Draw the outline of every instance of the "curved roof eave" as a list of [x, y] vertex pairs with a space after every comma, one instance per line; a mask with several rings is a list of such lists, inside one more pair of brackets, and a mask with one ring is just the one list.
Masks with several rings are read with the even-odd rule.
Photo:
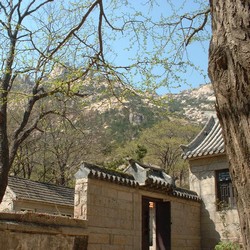
[[224, 154], [225, 152], [224, 141], [222, 133], [222, 130], [219, 122], [218, 119], [213, 116], [212, 116], [204, 127], [198, 135], [187, 145], [181, 145], [181, 147], [183, 151], [182, 157], [185, 159], [197, 158], [204, 157], [208, 157], [213, 155]]

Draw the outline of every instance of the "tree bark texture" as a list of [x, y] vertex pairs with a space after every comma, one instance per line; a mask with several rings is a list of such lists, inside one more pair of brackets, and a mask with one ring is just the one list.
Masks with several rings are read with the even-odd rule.
[[250, 249], [250, 0], [210, 0], [211, 13], [212, 17], [212, 36], [209, 53], [209, 75], [212, 82], [216, 97], [216, 108], [218, 117], [222, 127], [227, 155], [228, 155], [230, 172], [235, 189], [241, 229], [244, 247], [248, 250]]

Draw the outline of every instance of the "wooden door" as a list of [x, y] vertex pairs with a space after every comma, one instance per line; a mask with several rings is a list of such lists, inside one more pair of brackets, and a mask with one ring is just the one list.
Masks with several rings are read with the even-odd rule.
[[157, 250], [170, 250], [171, 248], [171, 211], [170, 202], [165, 202], [161, 201], [163, 202], [156, 202], [156, 236], [157, 246]]
[[150, 233], [149, 224], [149, 199], [143, 197], [142, 200], [142, 250], [149, 250], [150, 238], [149, 231]]

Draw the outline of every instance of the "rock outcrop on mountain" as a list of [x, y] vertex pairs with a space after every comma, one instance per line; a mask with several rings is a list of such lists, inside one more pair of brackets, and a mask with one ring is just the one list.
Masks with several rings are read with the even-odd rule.
[[169, 101], [168, 100], [169, 107], [169, 111], [173, 114], [183, 117], [191, 122], [204, 124], [208, 119], [211, 115], [215, 113], [215, 98], [213, 89], [211, 84], [206, 84], [204, 85], [200, 85], [200, 87], [183, 91], [177, 94], [168, 95]]

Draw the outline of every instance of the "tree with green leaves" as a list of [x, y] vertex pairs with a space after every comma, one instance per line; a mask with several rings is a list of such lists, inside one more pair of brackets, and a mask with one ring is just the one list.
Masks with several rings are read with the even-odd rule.
[[188, 164], [182, 159], [180, 145], [189, 142], [198, 132], [201, 127], [189, 124], [185, 121], [175, 119], [171, 121], [164, 121], [158, 124], [151, 129], [146, 130], [141, 134], [140, 140], [143, 145], [147, 145], [148, 153], [143, 160], [146, 162], [155, 163], [165, 170], [167, 174], [178, 180], [180, 186], [187, 185], [188, 175]]
[[183, 120], [177, 119], [171, 120], [165, 120], [158, 123], [152, 127], [147, 129], [143, 130], [138, 139], [136, 139], [128, 143], [114, 151], [113, 155], [115, 160], [122, 159], [129, 157], [133, 158], [146, 164], [156, 165], [165, 170], [167, 174], [171, 175], [173, 178], [178, 179], [180, 186], [187, 186], [188, 168], [188, 164], [182, 159], [180, 145], [187, 143], [196, 136], [200, 129], [200, 127], [196, 125], [192, 125]]
[[[0, 122], [0, 201], [1, 201], [7, 185], [8, 175], [20, 145], [29, 137], [31, 133], [38, 129], [40, 121], [50, 114], [56, 114], [60, 112], [50, 108], [46, 100], [50, 96], [55, 95], [61, 92], [70, 95], [86, 95], [75, 90], [78, 78], [86, 76], [88, 71], [95, 62], [96, 59], [90, 56], [85, 60], [84, 69], [73, 74], [75, 75], [65, 75], [64, 72], [56, 71], [55, 65], [60, 65], [63, 70], [65, 67], [65, 57], [67, 57], [72, 47], [69, 45], [77, 42], [73, 39], [84, 24], [91, 11], [99, 3], [97, 2], [90, 6], [88, 10], [77, 23], [74, 17], [65, 18], [63, 23], [60, 24], [59, 17], [62, 13], [57, 13], [51, 4], [51, 0], [39, 1], [9, 1], [8, 0], [0, 2], [0, 26], [1, 34], [0, 38], [1, 44], [0, 51], [2, 60], [0, 78], [1, 85]], [[18, 101], [23, 107], [23, 111], [20, 115], [20, 119], [16, 123], [16, 127], [10, 132], [8, 125], [10, 103]], [[18, 85], [27, 83], [26, 91]], [[28, 76], [29, 82], [24, 81], [24, 76]], [[53, 70], [54, 78], [49, 78]], [[78, 41], [79, 49], [82, 42]], [[101, 52], [100, 46], [97, 52]]]
[[[108, 81], [108, 88], [112, 88], [112, 81], [115, 77], [114, 70], [105, 62], [104, 51], [103, 26], [112, 27], [105, 14], [102, 1], [70, 2], [48, 0], [40, 1], [5, 0], [0, 2], [0, 42], [1, 65], [0, 78], [1, 87], [0, 120], [0, 201], [2, 200], [7, 184], [9, 171], [14, 161], [20, 146], [31, 134], [40, 130], [40, 123], [49, 115], [57, 115], [67, 118], [62, 110], [55, 109], [50, 105], [51, 97], [57, 100], [62, 95], [70, 97], [75, 96], [83, 98], [91, 94], [84, 86], [97, 75], [102, 75]], [[11, 110], [16, 105], [21, 105], [22, 110], [17, 120], [11, 120]], [[7, 125], [13, 122], [12, 129]], [[116, 82], [120, 81], [117, 77]]]
[[[112, 0], [105, 2], [101, 0], [91, 1], [63, 1], [43, 0], [37, 1], [5, 0], [0, 2], [0, 43], [1, 65], [0, 80], [1, 84], [0, 123], [0, 202], [4, 194], [9, 171], [20, 145], [35, 130], [39, 129], [39, 122], [49, 114], [64, 115], [57, 111], [50, 109], [46, 102], [47, 97], [63, 93], [69, 96], [86, 96], [83, 82], [78, 80], [88, 80], [95, 74], [104, 76], [108, 84], [107, 89], [116, 96], [113, 82], [118, 82], [124, 87], [124, 91], [133, 91], [130, 83], [135, 82], [136, 87], [141, 86], [143, 90], [155, 90], [161, 85], [182, 84], [181, 75], [186, 72], [189, 66], [196, 68], [188, 59], [187, 50], [195, 41], [207, 39], [206, 25], [212, 16], [212, 37], [210, 47], [209, 74], [215, 91], [217, 112], [222, 125], [232, 178], [235, 187], [244, 245], [246, 249], [250, 249], [250, 156], [249, 118], [250, 114], [249, 95], [249, 36], [249, 0], [213, 0], [207, 1], [193, 0], [192, 5], [198, 8], [191, 13], [183, 7], [188, 1], [169, 1], [159, 2], [155, 0], [145, 1], [147, 3]], [[10, 102], [14, 102], [23, 99], [23, 110], [16, 128], [10, 133], [7, 124]], [[17, 83], [27, 75], [30, 80], [26, 92], [19, 90]], [[123, 59], [132, 56], [130, 61], [124, 60], [123, 66], [117, 59], [118, 53]], [[113, 49], [119, 45], [120, 51]], [[169, 11], [174, 14], [169, 16]]]
[[[130, 91], [142, 95], [146, 89], [155, 90], [158, 85], [153, 79], [165, 75], [165, 80], [169, 79], [170, 73], [174, 77], [171, 65], [176, 65], [179, 69], [183, 68], [181, 63], [175, 63], [176, 55], [168, 55], [168, 63], [162, 56], [164, 45], [160, 46], [153, 36], [154, 22], [136, 8], [141, 6], [135, 6], [127, 1], [118, 1], [112, 0], [105, 2], [101, 0], [91, 1], [63, 1], [43, 0], [37, 1], [5, 0], [0, 2], [0, 46], [1, 62], [0, 81], [1, 85], [0, 122], [0, 202], [6, 189], [9, 171], [14, 161], [20, 145], [33, 133], [41, 130], [39, 125], [47, 116], [52, 115], [65, 117], [65, 112], [55, 109], [50, 105], [52, 96], [56, 102], [62, 95], [70, 97], [76, 96], [82, 98], [89, 96], [100, 84], [105, 82], [103, 91], [111, 93], [118, 98]], [[124, 57], [122, 51], [126, 48], [135, 57], [130, 60], [124, 60], [122, 64], [117, 61], [118, 54]], [[17, 120], [12, 120], [11, 111], [16, 105], [21, 106], [22, 110]], [[153, 71], [162, 64], [163, 73], [158, 74]], [[123, 89], [117, 93], [116, 89], [118, 83]], [[145, 53], [150, 42], [152, 51]], [[144, 87], [135, 92], [133, 87]], [[91, 91], [86, 85], [92, 85]], [[125, 38], [125, 46], [121, 41]], [[121, 6], [125, 12], [120, 12]], [[13, 123], [10, 130], [9, 123]], [[119, 49], [113, 49], [119, 45]]]
[[[60, 185], [67, 186], [73, 182], [73, 176], [81, 162], [84, 161], [96, 163], [104, 160], [104, 151], [108, 144], [104, 132], [100, 128], [100, 124], [96, 124], [96, 113], [93, 117], [93, 113], [89, 114], [82, 112], [83, 107], [77, 98], [68, 98], [61, 96], [61, 102], [54, 102], [53, 97], [50, 101], [50, 106], [58, 110], [64, 110], [66, 118], [61, 116], [48, 115], [39, 125], [39, 130], [33, 133], [20, 145], [10, 171], [11, 175], [22, 177], [45, 182], [51, 182]], [[17, 107], [11, 113], [12, 117], [18, 120], [18, 115], [21, 109]], [[95, 158], [98, 154], [98, 159]]]

